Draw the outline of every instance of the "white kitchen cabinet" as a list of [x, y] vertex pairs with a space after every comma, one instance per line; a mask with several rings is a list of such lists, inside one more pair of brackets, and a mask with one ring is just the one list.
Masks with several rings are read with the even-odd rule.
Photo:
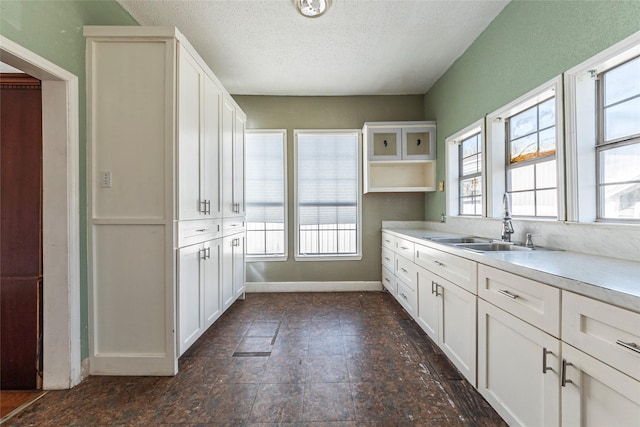
[[211, 218], [220, 217], [219, 179], [218, 175], [219, 137], [218, 121], [221, 92], [183, 46], [179, 44], [178, 55], [179, 59], [178, 108], [179, 128], [178, 161], [178, 174], [179, 196], [178, 220], [184, 220]]
[[[244, 114], [185, 37], [174, 27], [88, 27], [83, 28], [87, 41], [88, 226], [89, 316], [89, 374], [124, 375], [174, 375], [178, 370], [177, 356], [220, 315], [220, 303], [215, 271], [220, 269], [209, 260], [196, 269], [197, 252], [190, 252], [184, 248], [221, 238], [221, 194], [244, 188], [243, 173], [222, 180], [220, 149], [222, 98], [233, 111], [230, 141], [243, 141], [244, 126], [236, 125], [235, 120], [245, 120]], [[234, 215], [242, 219], [243, 208]]]
[[222, 268], [222, 294], [223, 310], [225, 310], [239, 297], [241, 297], [245, 289], [245, 259], [244, 255], [245, 243], [245, 231], [225, 236], [222, 241], [222, 257], [223, 261]]
[[603, 426], [630, 427], [637, 427], [640, 422], [640, 382], [573, 347], [563, 342], [562, 347], [563, 366], [561, 394], [562, 408], [562, 427], [599, 427]]
[[533, 426], [557, 426], [560, 422], [560, 341], [548, 334], [482, 299], [478, 299], [478, 390], [496, 410], [510, 425]]
[[222, 213], [223, 217], [233, 217], [244, 216], [245, 212], [244, 191], [244, 157], [245, 141], [244, 137], [245, 129], [246, 117], [242, 111], [237, 108], [230, 98], [224, 97], [222, 105], [222, 168], [223, 182], [231, 184], [224, 187], [222, 193]]
[[435, 122], [366, 122], [363, 128], [364, 143], [363, 150], [364, 193], [373, 192], [418, 192], [435, 191], [436, 127]]
[[471, 293], [423, 268], [417, 267], [418, 297], [418, 304], [416, 321], [423, 329], [440, 347], [453, 363], [472, 385], [476, 385], [476, 296]]
[[179, 278], [178, 287], [178, 337], [179, 347], [178, 356], [182, 355], [204, 332], [210, 326], [215, 322], [222, 312], [219, 295], [221, 248], [221, 238], [210, 241], [178, 249], [178, 274]]

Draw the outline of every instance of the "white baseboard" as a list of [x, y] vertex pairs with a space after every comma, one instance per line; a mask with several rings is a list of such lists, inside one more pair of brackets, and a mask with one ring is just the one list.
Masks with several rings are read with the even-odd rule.
[[246, 293], [272, 292], [355, 292], [382, 291], [383, 287], [380, 281], [355, 281], [351, 282], [246, 282]]

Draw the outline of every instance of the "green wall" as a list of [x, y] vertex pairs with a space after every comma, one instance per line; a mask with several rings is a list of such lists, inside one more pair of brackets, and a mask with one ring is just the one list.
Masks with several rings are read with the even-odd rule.
[[21, 1], [1, 0], [0, 5], [0, 34], [79, 77], [79, 107], [80, 227], [81, 327], [81, 357], [86, 358], [89, 354], [88, 327], [87, 243], [86, 176], [86, 116], [85, 43], [83, 32], [83, 25], [137, 25], [136, 21], [116, 2], [111, 0], [73, 1]]
[[293, 170], [293, 129], [361, 129], [365, 121], [421, 120], [424, 115], [422, 95], [409, 96], [305, 97], [239, 96], [233, 96], [248, 116], [247, 129], [287, 129], [289, 223], [288, 232], [289, 260], [285, 262], [252, 262], [247, 265], [247, 282], [338, 281], [379, 281], [381, 272], [380, 230], [381, 220], [422, 220], [424, 216], [424, 193], [380, 194], [367, 194], [363, 196], [363, 257], [362, 261], [318, 262], [296, 262], [293, 258], [294, 251]]
[[[444, 139], [450, 135], [569, 69], [628, 36], [640, 30], [640, 1], [533, 1], [513, 0], [467, 50], [425, 95], [425, 119], [438, 121], [438, 155], [437, 172], [439, 182], [445, 178]], [[427, 194], [425, 201], [426, 219], [437, 221], [445, 210], [445, 192]]]

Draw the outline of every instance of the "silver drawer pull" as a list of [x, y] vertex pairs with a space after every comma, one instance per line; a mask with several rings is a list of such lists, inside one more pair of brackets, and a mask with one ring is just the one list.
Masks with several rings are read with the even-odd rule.
[[640, 353], [640, 347], [638, 344], [631, 342], [628, 343], [621, 340], [616, 340], [616, 344], [617, 344], [627, 349], [635, 352]]
[[444, 263], [441, 262], [436, 260], [433, 260], [433, 263], [439, 266], [444, 266]]
[[383, 279], [388, 283], [390, 283], [390, 279], [388, 278]]
[[519, 296], [519, 295], [508, 292], [510, 291], [500, 289], [497, 292], [514, 300], [518, 298]]
[[205, 228], [202, 228], [204, 229], [197, 229], [194, 231], [199, 232], [205, 232], [209, 229]]
[[407, 273], [409, 272], [405, 269], [403, 268], [402, 268], [400, 268], [402, 272]]
[[390, 243], [391, 243], [391, 241], [386, 239], [385, 238], [385, 242]]
[[402, 246], [400, 248], [404, 250], [408, 250], [410, 248]]
[[390, 261], [391, 261], [390, 258], [386, 257], [385, 256], [385, 260]]
[[566, 388], [566, 384], [573, 384], [572, 380], [567, 379], [567, 367], [572, 366], [573, 366], [573, 364], [566, 361], [568, 360], [564, 359], [562, 360], [561, 379], [561, 386]]
[[408, 300], [407, 296], [403, 293], [399, 294], [406, 300]]
[[553, 354], [553, 352], [546, 349], [548, 348], [544, 347], [543, 346], [542, 357], [542, 373], [545, 374], [550, 370], [553, 371], [553, 368], [547, 366], [547, 355], [549, 354]]

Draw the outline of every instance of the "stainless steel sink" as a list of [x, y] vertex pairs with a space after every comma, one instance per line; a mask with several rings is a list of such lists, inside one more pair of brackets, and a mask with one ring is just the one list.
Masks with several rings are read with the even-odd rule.
[[480, 252], [491, 252], [514, 251], [530, 251], [534, 249], [519, 245], [515, 244], [496, 242], [490, 242], [488, 243], [467, 243], [455, 244], [456, 247], [467, 249]]
[[432, 237], [427, 239], [435, 242], [447, 244], [467, 244], [486, 243], [490, 243], [491, 241], [490, 239], [474, 237], [470, 236], [466, 237]]

